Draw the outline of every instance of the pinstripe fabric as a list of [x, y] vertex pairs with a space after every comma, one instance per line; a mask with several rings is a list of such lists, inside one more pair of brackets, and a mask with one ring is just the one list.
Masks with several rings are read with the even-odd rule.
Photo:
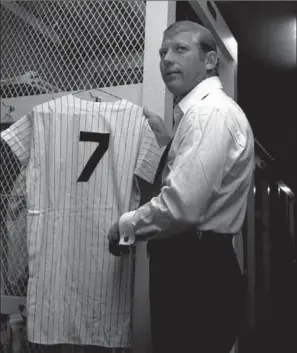
[[113, 347], [124, 347], [129, 345], [130, 335], [131, 297], [131, 256], [116, 258], [108, 253], [107, 233], [111, 225], [125, 212], [138, 207], [140, 198], [133, 177], [136, 174], [149, 182], [153, 183], [161, 152], [139, 106], [123, 100], [112, 103], [95, 103], [78, 99], [71, 95], [67, 95], [38, 106], [6, 130], [1, 135], [27, 169], [27, 212], [29, 267], [29, 279], [27, 304], [28, 316], [28, 341], [43, 344], [67, 343]]

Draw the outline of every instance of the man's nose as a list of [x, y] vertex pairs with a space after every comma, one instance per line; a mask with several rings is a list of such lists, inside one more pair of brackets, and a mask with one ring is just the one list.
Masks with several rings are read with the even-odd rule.
[[163, 58], [163, 62], [166, 64], [169, 64], [174, 62], [174, 56], [172, 51], [170, 50], [168, 50], [164, 56]]

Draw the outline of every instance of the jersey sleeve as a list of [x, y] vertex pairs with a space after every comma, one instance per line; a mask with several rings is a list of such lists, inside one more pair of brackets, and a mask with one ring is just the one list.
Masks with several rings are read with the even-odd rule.
[[163, 152], [164, 148], [160, 148], [156, 140], [155, 136], [146, 120], [144, 120], [143, 130], [142, 133], [139, 152], [135, 170], [134, 171], [135, 175], [152, 184], [153, 184], [156, 172]]
[[1, 133], [1, 137], [9, 146], [14, 154], [25, 167], [27, 165], [30, 157], [30, 150], [33, 131], [32, 129], [33, 111], [24, 116]]

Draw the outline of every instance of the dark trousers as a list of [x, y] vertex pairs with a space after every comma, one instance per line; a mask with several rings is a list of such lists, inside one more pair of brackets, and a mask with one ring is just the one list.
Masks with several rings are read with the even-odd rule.
[[150, 297], [153, 353], [229, 353], [235, 343], [239, 328], [242, 295], [241, 282], [241, 272], [233, 249], [231, 236], [222, 235], [206, 236], [200, 240], [194, 235], [180, 235], [177, 239], [160, 241], [152, 240], [147, 244], [150, 257]]

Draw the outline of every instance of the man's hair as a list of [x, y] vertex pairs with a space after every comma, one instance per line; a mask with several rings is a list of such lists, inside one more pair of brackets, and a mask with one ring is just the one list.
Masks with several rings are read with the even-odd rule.
[[[195, 22], [189, 21], [177, 21], [171, 25], [164, 31], [163, 35], [173, 35], [184, 32], [191, 32], [193, 36], [193, 40], [196, 42], [200, 49], [203, 54], [206, 54], [211, 51], [215, 51], [217, 54], [217, 45], [215, 40], [213, 36], [209, 30], [203, 26]], [[218, 66], [215, 69], [217, 76], [218, 74]]]
[[209, 51], [213, 51], [217, 52], [217, 45], [215, 40], [213, 36], [209, 30], [203, 26], [195, 22], [189, 21], [178, 21], [169, 26], [164, 32], [164, 35], [172, 35], [184, 32], [191, 32], [193, 35], [195, 40], [201, 49], [203, 53], [208, 53]]

